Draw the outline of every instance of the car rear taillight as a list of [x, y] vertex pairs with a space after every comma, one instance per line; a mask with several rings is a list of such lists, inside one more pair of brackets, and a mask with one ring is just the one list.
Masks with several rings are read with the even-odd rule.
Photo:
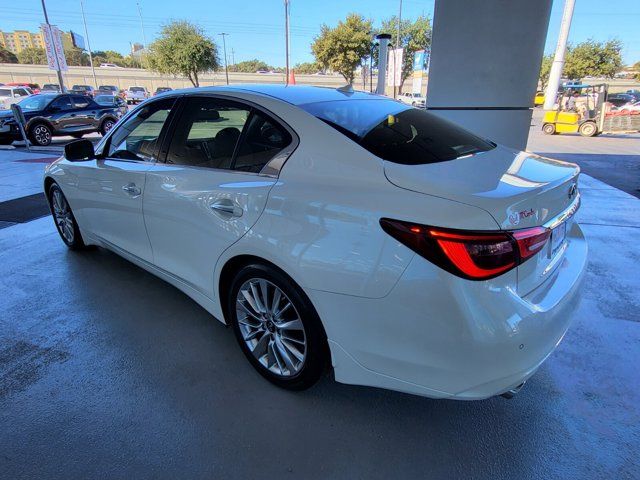
[[379, 221], [384, 231], [434, 264], [460, 277], [473, 280], [483, 280], [495, 277], [508, 271], [530, 258], [542, 249], [550, 237], [550, 230], [542, 227], [511, 231], [480, 232], [448, 229], [383, 218]]

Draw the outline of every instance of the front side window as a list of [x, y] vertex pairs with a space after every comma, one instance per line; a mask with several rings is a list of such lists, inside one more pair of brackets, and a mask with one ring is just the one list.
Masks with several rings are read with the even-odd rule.
[[205, 98], [196, 97], [187, 99], [182, 115], [174, 133], [167, 157], [166, 163], [222, 169], [230, 169], [236, 146], [250, 114], [250, 109], [236, 103], [214, 98]]
[[23, 111], [39, 111], [44, 109], [47, 104], [51, 101], [51, 96], [43, 95], [33, 95], [23, 99], [18, 102]]
[[73, 104], [72, 106], [71, 98], [68, 96], [63, 96], [58, 98], [52, 102], [51, 107], [58, 109], [60, 111], [65, 111], [73, 109]]
[[123, 124], [116, 129], [110, 138], [107, 153], [107, 157], [131, 160], [148, 161], [153, 161], [157, 159], [157, 152], [159, 147], [160, 135], [173, 106], [175, 98], [168, 98], [160, 101], [154, 102], [141, 108]]
[[300, 105], [300, 107], [331, 126], [373, 154], [387, 161], [408, 165], [415, 165], [441, 162], [494, 149], [495, 145], [478, 137], [455, 124], [427, 111], [411, 108], [406, 105], [390, 100], [344, 100], [338, 101], [320, 102]]

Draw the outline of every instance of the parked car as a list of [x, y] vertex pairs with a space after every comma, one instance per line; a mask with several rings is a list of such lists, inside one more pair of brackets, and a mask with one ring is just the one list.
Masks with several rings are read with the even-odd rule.
[[40, 93], [62, 93], [59, 84], [43, 84], [42, 88]]
[[125, 100], [119, 96], [113, 95], [95, 95], [94, 100], [98, 105], [105, 106], [109, 106], [116, 107], [121, 116], [125, 115], [128, 111], [127, 105]]
[[6, 85], [1, 87], [0, 88], [0, 109], [9, 109], [11, 104], [15, 103], [27, 96], [32, 95], [32, 91], [27, 87], [15, 87]]
[[159, 87], [155, 90], [154, 95], [154, 96], [159, 94], [162, 93], [168, 92], [173, 90], [172, 88], [168, 87]]
[[73, 87], [67, 92], [71, 94], [84, 95], [92, 97], [94, 96], [95, 92], [93, 87], [89, 85], [73, 85]]
[[619, 111], [640, 112], [640, 101], [633, 103], [624, 105], [618, 109]]
[[130, 86], [124, 93], [124, 97], [128, 105], [129, 104], [134, 104], [139, 103], [145, 100], [150, 96], [148, 91], [147, 91], [146, 87], [136, 86]]
[[33, 94], [38, 93], [40, 93], [40, 88], [39, 84], [35, 83], [13, 82], [5, 84], [8, 86], [21, 87], [25, 87], [29, 89]]
[[95, 96], [102, 95], [116, 95], [116, 96], [120, 94], [120, 90], [117, 86], [111, 85], [100, 85], [95, 93]]
[[47, 167], [43, 184], [62, 241], [73, 250], [92, 244], [106, 247], [179, 288], [223, 322], [230, 325], [245, 356], [261, 375], [282, 388], [300, 389], [311, 386], [331, 364], [336, 381], [391, 389], [433, 397], [477, 399], [516, 392], [563, 339], [575, 310], [587, 257], [586, 240], [574, 217], [579, 205], [578, 166], [499, 146], [433, 114], [381, 96], [318, 87], [257, 85], [253, 86], [190, 89], [164, 94], [129, 112], [95, 149], [86, 139], [67, 144], [64, 157]]
[[123, 68], [113, 63], [101, 63], [99, 67], [102, 68]]
[[[105, 105], [99, 105], [90, 98], [84, 95], [70, 94], [38, 94], [25, 98], [19, 102], [27, 122], [25, 126], [26, 133], [33, 144], [41, 146], [48, 146], [54, 136], [70, 135], [79, 138], [85, 134], [97, 131], [104, 135], [112, 128], [123, 114], [121, 106]], [[6, 145], [22, 138], [17, 124], [11, 111], [0, 112], [0, 145]]]
[[616, 107], [620, 107], [626, 104], [636, 101], [634, 96], [630, 94], [624, 93], [615, 93], [613, 94], [608, 94], [606, 101], [612, 104]]
[[398, 100], [403, 103], [411, 105], [415, 107], [425, 108], [426, 104], [425, 97], [423, 97], [421, 93], [402, 93], [398, 96]]

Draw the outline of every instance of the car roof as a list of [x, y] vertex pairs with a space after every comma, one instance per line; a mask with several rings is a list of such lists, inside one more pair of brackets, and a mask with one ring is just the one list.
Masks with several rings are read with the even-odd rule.
[[238, 84], [240, 85], [213, 87], [204, 87], [175, 90], [171, 94], [191, 93], [242, 92], [248, 92], [260, 94], [279, 99], [285, 102], [295, 105], [299, 105], [311, 103], [346, 100], [352, 99], [361, 100], [391, 100], [387, 97], [366, 92], [317, 86], [290, 86], [274, 84]]

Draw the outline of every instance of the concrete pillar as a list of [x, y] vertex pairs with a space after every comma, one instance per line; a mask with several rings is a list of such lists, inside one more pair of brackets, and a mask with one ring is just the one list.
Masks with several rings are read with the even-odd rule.
[[466, 0], [436, 0], [427, 98], [427, 109], [453, 121], [486, 138], [520, 150], [526, 147], [533, 105], [551, 10], [551, 0], [487, 0], [470, 2]]

